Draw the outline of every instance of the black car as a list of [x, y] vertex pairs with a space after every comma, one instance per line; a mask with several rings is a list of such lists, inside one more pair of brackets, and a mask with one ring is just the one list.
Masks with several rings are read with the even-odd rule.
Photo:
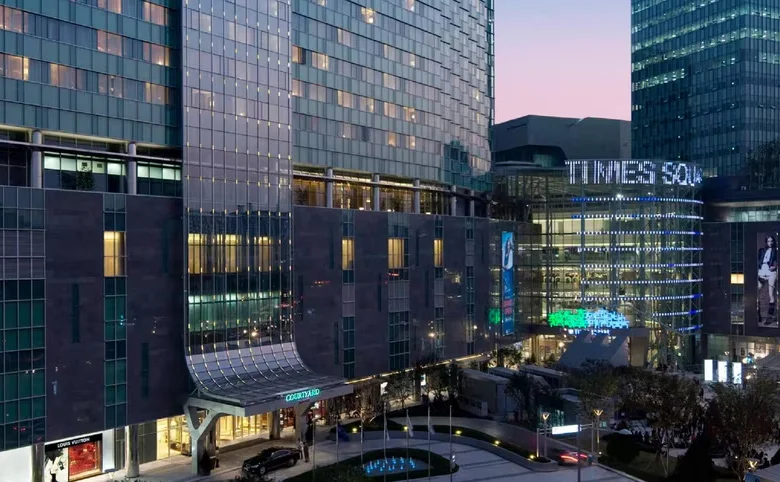
[[245, 476], [262, 475], [270, 471], [283, 467], [291, 467], [295, 465], [301, 457], [301, 453], [298, 449], [289, 447], [272, 447], [263, 450], [256, 455], [244, 461], [241, 469]]

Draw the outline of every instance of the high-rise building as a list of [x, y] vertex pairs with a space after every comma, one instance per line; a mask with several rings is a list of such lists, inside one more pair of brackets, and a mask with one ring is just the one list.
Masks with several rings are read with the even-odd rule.
[[42, 481], [44, 468], [63, 471], [57, 480], [76, 480], [120, 468], [136, 474], [144, 462], [190, 453], [196, 469], [204, 450], [248, 437], [278, 438], [285, 427], [301, 427], [303, 413], [314, 407], [321, 416], [331, 409], [326, 400], [353, 392], [346, 380], [406, 368], [425, 360], [457, 359], [486, 351], [500, 337], [512, 337], [514, 317], [512, 267], [504, 240], [522, 232], [519, 223], [489, 221], [483, 192], [489, 185], [489, 130], [493, 117], [492, 0], [383, 0], [361, 5], [344, 0], [210, 0], [190, 3], [171, 0], [60, 0], [56, 2], [5, 2], [0, 8], [0, 341], [0, 482]]
[[677, 160], [695, 163], [702, 168], [705, 177], [744, 174], [749, 152], [777, 139], [777, 109], [780, 105], [780, 93], [776, 87], [780, 72], [780, 57], [777, 51], [774, 27], [780, 17], [776, 2], [767, 0], [753, 1], [748, 0], [693, 2], [682, 0], [632, 0], [632, 157]]

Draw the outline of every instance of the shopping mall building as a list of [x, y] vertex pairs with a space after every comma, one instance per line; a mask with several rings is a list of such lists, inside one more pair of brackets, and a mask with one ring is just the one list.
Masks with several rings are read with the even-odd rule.
[[702, 308], [702, 204], [697, 195], [702, 180], [700, 168], [684, 162], [627, 159], [599, 160], [568, 160], [560, 167], [543, 167], [535, 163], [505, 161], [494, 166], [495, 197], [498, 204], [495, 213], [498, 217], [539, 226], [538, 234], [521, 237], [517, 248], [525, 254], [517, 258], [523, 287], [516, 302], [526, 315], [518, 330], [527, 333], [522, 350], [538, 359], [558, 356], [580, 330], [630, 334], [630, 363], [639, 366], [663, 364], [678, 366], [691, 364], [697, 357]]
[[353, 381], [413, 366], [420, 360], [472, 357], [513, 336], [519, 278], [512, 277], [512, 248], [529, 224], [489, 220], [485, 193], [490, 187], [489, 127], [493, 118], [493, 0], [377, 0], [368, 4], [342, 0], [211, 0], [197, 3], [174, 0], [59, 0], [0, 7], [0, 294], [0, 481], [79, 480], [117, 469], [142, 475], [144, 462], [188, 455], [195, 466], [204, 450], [254, 438], [275, 438], [297, 426], [308, 409], [325, 416], [329, 401], [357, 390]]

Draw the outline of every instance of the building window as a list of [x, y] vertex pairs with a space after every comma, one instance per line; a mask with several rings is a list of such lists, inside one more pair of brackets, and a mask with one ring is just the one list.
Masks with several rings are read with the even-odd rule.
[[387, 132], [387, 145], [395, 147], [396, 145], [397, 147], [397, 134], [392, 132]]
[[408, 121], [409, 122], [416, 122], [416, 109], [409, 107], [403, 107], [404, 116], [404, 120]]
[[193, 274], [203, 274], [203, 256], [205, 243], [204, 240], [204, 235], [190, 233], [188, 236], [188, 273]]
[[439, 267], [443, 267], [443, 239], [434, 239], [434, 266]]
[[302, 88], [303, 86], [301, 81], [293, 79], [292, 82], [292, 95], [294, 96], [298, 96], [298, 97], [302, 96]]
[[360, 110], [372, 113], [374, 113], [375, 106], [375, 102], [373, 98], [369, 98], [361, 96], [359, 100], [359, 106]]
[[416, 0], [403, 0], [403, 4], [405, 9], [414, 13], [416, 4]]
[[142, 8], [143, 12], [142, 18], [146, 21], [153, 23], [157, 25], [166, 26], [168, 22], [167, 21], [168, 13], [165, 7], [146, 1], [145, 1]]
[[125, 233], [118, 231], [104, 231], [104, 277], [110, 277], [125, 276]]
[[271, 268], [274, 263], [272, 259], [273, 254], [272, 247], [272, 239], [267, 236], [260, 236], [255, 238], [255, 256], [257, 261], [257, 265], [260, 272], [271, 272]]
[[24, 57], [9, 55], [5, 55], [5, 77], [21, 80], [28, 80], [29, 76], [29, 59]]
[[12, 8], [0, 6], [0, 29], [22, 33], [23, 31], [23, 11]]
[[342, 270], [350, 270], [354, 269], [354, 238], [342, 238]]
[[315, 68], [323, 70], [329, 70], [329, 57], [324, 54], [312, 52], [312, 64]]
[[361, 14], [363, 21], [370, 24], [374, 24], [376, 20], [376, 14], [374, 10], [370, 8], [365, 7], [361, 7]]
[[406, 148], [414, 150], [415, 148], [416, 150], [416, 137], [411, 135], [405, 137], [406, 144]]
[[351, 32], [339, 28], [337, 31], [337, 41], [342, 44], [346, 46], [352, 46], [353, 43], [352, 34]]
[[398, 89], [398, 78], [390, 74], [384, 73], [383, 74], [383, 86], [392, 89]]
[[122, 14], [122, 0], [98, 0], [98, 8], [104, 9], [114, 13]]
[[388, 238], [388, 269], [401, 269], [406, 268], [406, 239], [402, 238]]
[[387, 102], [384, 102], [384, 115], [388, 117], [395, 118], [397, 117], [398, 106], [395, 104]]
[[121, 56], [123, 52], [122, 49], [122, 36], [99, 30], [97, 33], [97, 49], [100, 51], [115, 55]]
[[353, 94], [339, 90], [337, 93], [337, 97], [338, 105], [348, 108], [353, 108]]
[[292, 49], [292, 62], [298, 64], [305, 64], [305, 51], [301, 48], [297, 46], [293, 46]]

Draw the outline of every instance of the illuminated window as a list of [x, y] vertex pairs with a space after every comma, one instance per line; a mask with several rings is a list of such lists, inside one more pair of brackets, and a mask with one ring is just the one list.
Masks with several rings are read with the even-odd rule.
[[303, 86], [301, 81], [293, 79], [292, 82], [292, 95], [295, 96], [302, 96], [302, 90]]
[[406, 268], [405, 263], [405, 246], [406, 240], [403, 238], [388, 238], [388, 269], [399, 269]]
[[416, 0], [403, 0], [403, 2], [404, 8], [410, 11], [415, 12]]
[[397, 116], [397, 105], [388, 102], [384, 102], [384, 115], [392, 118], [396, 118]]
[[326, 6], [327, 4], [327, 0], [316, 0], [317, 5], [322, 6]]
[[0, 29], [22, 33], [23, 29], [23, 11], [8, 7], [0, 7]]
[[329, 57], [324, 54], [313, 52], [312, 55], [312, 65], [316, 68], [323, 70], [329, 70]]
[[352, 46], [353, 42], [352, 33], [348, 31], [341, 29], [337, 29], [337, 38], [338, 42], [346, 46]]
[[408, 65], [412, 67], [416, 67], [416, 55], [409, 53], [406, 55], [407, 63]]
[[292, 62], [298, 64], [305, 64], [305, 57], [304, 50], [301, 48], [297, 46], [293, 46], [292, 49]]
[[120, 56], [122, 55], [122, 38], [121, 36], [103, 31], [97, 31], [97, 49], [102, 52]]
[[218, 238], [223, 249], [224, 272], [230, 273], [234, 273], [239, 271], [238, 255], [239, 237], [240, 236], [231, 234], [229, 235], [219, 235]]
[[142, 6], [143, 20], [153, 23], [157, 25], [166, 26], [167, 24], [167, 10], [165, 7], [146, 1], [144, 1]]
[[337, 99], [338, 105], [349, 108], [353, 108], [353, 95], [347, 92], [341, 91], [339, 90], [337, 93]]
[[434, 267], [443, 267], [443, 239], [434, 239]]
[[409, 136], [406, 136], [406, 147], [409, 149], [416, 149], [416, 137], [411, 135], [407, 135]]
[[405, 107], [403, 108], [404, 116], [404, 120], [411, 122], [416, 122], [416, 109], [409, 107]]
[[150, 52], [150, 56], [147, 60], [155, 64], [163, 66], [169, 66], [169, 49], [163, 46], [155, 44], [146, 44], [150, 46], [149, 50]]
[[161, 85], [146, 82], [144, 86], [144, 100], [151, 103], [158, 104], [168, 104], [168, 91], [166, 87]]
[[270, 237], [266, 236], [255, 237], [255, 253], [256, 265], [260, 272], [270, 272], [273, 261], [272, 260], [272, 241]]
[[354, 269], [354, 239], [350, 238], [342, 238], [342, 270], [350, 270]]
[[203, 266], [202, 262], [203, 250], [203, 235], [199, 234], [188, 234], [188, 273], [195, 274], [203, 273]]
[[399, 81], [398, 83], [398, 78], [392, 75], [385, 73], [383, 73], [383, 86], [389, 88], [393, 89], [397, 89], [398, 87]]
[[125, 233], [117, 231], [106, 231], [104, 234], [104, 276], [108, 277], [125, 276]]
[[473, 91], [473, 98], [478, 101], [479, 101], [481, 97], [480, 93], [478, 89], [474, 88]]
[[732, 285], [743, 285], [744, 283], [744, 274], [742, 273], [732, 273], [730, 277], [730, 281]]
[[363, 19], [366, 23], [373, 24], [374, 24], [376, 19], [375, 18], [376, 15], [374, 10], [370, 8], [365, 7], [361, 7], [361, 15]]
[[76, 69], [62, 65], [50, 64], [50, 84], [53, 85], [65, 88], [76, 89]]
[[29, 72], [29, 59], [22, 57], [10, 55], [6, 55], [5, 58], [6, 62], [5, 69], [5, 76], [11, 78], [21, 80], [28, 80]]
[[397, 60], [397, 50], [393, 47], [389, 45], [384, 45], [384, 57], [388, 59], [393, 61]]
[[375, 103], [373, 98], [361, 97], [360, 98], [360, 110], [365, 111], [372, 113], [374, 113]]
[[395, 147], [396, 145], [397, 147], [397, 134], [392, 132], [387, 132], [387, 145]]
[[104, 9], [114, 13], [122, 13], [122, 0], [98, 0], [98, 8]]

